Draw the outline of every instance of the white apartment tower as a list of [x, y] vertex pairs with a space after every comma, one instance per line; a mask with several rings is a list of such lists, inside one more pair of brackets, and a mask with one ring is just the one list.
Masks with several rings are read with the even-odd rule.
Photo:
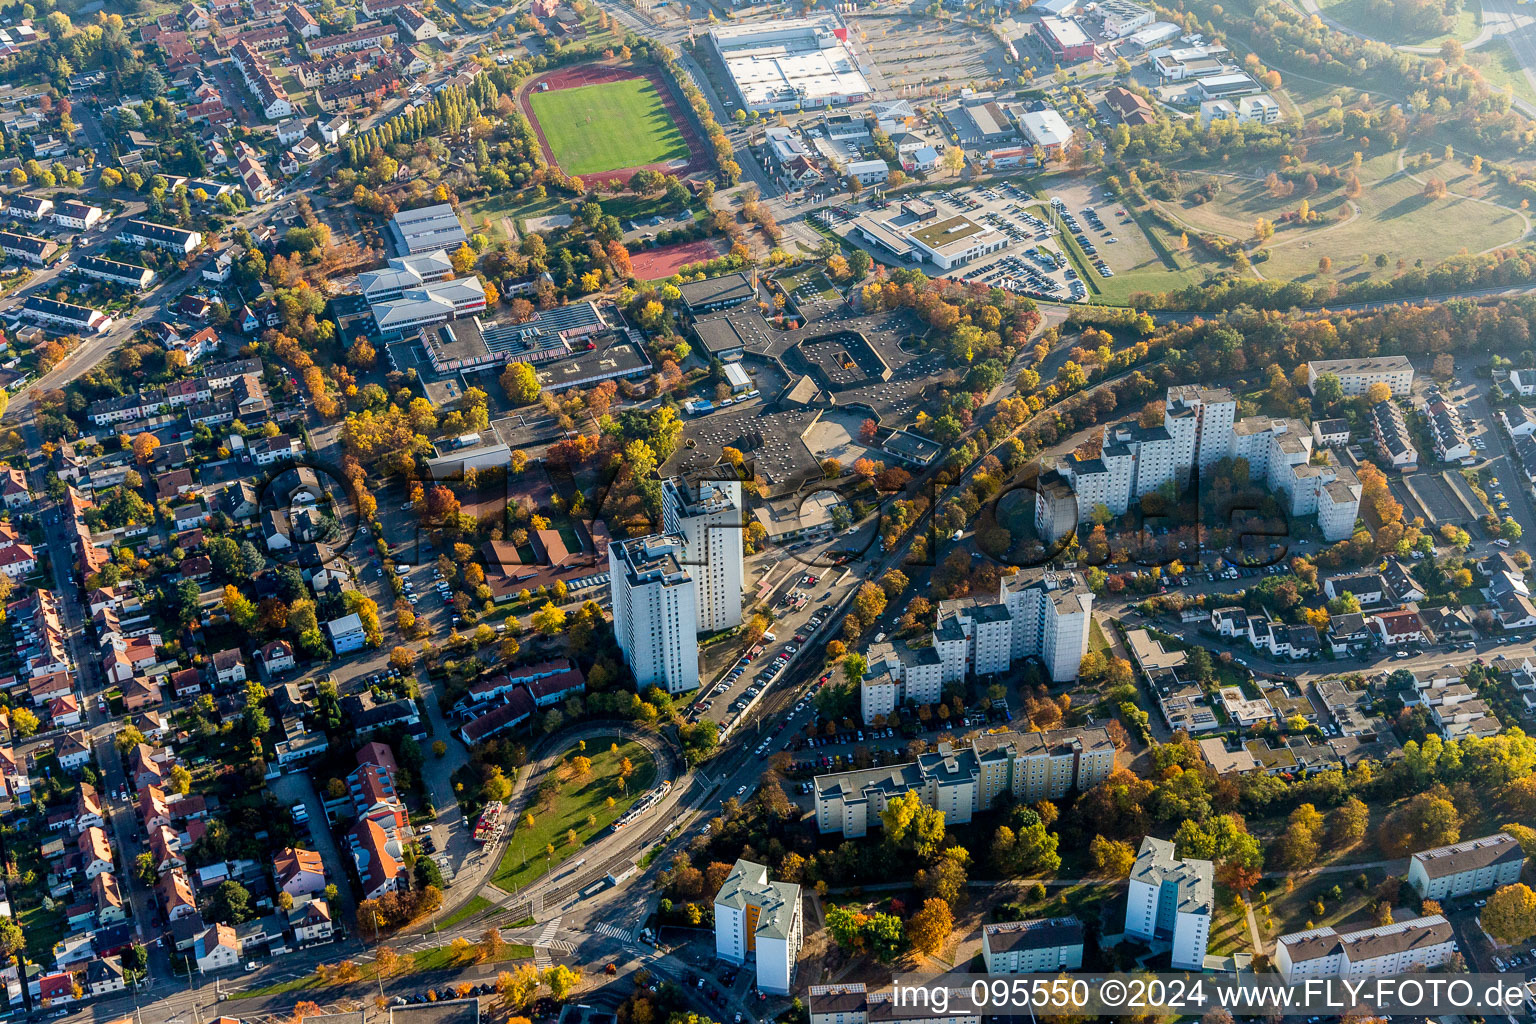
[[1066, 535], [1076, 523], [1087, 522], [1100, 504], [1115, 516], [1126, 514], [1131, 504], [1170, 481], [1185, 487], [1195, 466], [1205, 473], [1225, 458], [1246, 460], [1250, 478], [1284, 494], [1287, 514], [1296, 517], [1317, 515], [1325, 540], [1338, 541], [1353, 535], [1361, 490], [1358, 480], [1328, 452], [1322, 464], [1312, 465], [1313, 436], [1299, 420], [1250, 417], [1234, 421], [1236, 402], [1228, 390], [1192, 385], [1169, 388], [1162, 427], [1143, 427], [1133, 422], [1106, 427], [1100, 453], [1094, 457], [1067, 456], [1053, 474], [1042, 475], [1036, 497], [1035, 528], [1051, 543]]
[[1148, 941], [1155, 939], [1172, 940], [1171, 965], [1176, 969], [1203, 970], [1214, 900], [1214, 870], [1211, 860], [1177, 859], [1173, 842], [1146, 836], [1143, 841], [1130, 877], [1125, 924], [1126, 934]]
[[1179, 449], [1176, 456], [1180, 467], [1197, 466], [1202, 473], [1231, 453], [1234, 426], [1236, 419], [1236, 400], [1229, 389], [1192, 385], [1169, 388], [1165, 405], [1164, 426], [1174, 436]]
[[755, 958], [758, 988], [764, 992], [783, 995], [788, 994], [803, 941], [803, 919], [799, 885], [770, 881], [766, 866], [742, 859], [737, 861], [716, 895], [714, 904], [717, 958], [739, 965]]
[[697, 632], [697, 585], [684, 563], [684, 539], [675, 535], [655, 535], [609, 545], [610, 582], [616, 639], [640, 688], [655, 684], [672, 694], [690, 691], [699, 687]]
[[697, 585], [697, 631], [708, 632], [733, 627], [742, 623], [742, 593], [744, 569], [744, 530], [746, 525], [740, 481], [702, 481], [692, 483], [679, 477], [662, 480], [664, 526], [667, 533], [683, 537], [683, 562]]
[[941, 667], [941, 684], [960, 681], [968, 675], [1000, 675], [1027, 657], [1038, 657], [1054, 681], [1075, 680], [1088, 643], [1093, 594], [1076, 574], [1035, 570], [1023, 570], [1000, 581], [996, 600], [988, 601], [975, 597], [940, 603], [933, 639]]

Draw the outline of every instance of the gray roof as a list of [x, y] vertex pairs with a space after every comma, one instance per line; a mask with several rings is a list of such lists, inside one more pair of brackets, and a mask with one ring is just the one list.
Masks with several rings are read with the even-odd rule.
[[1083, 945], [1083, 924], [1077, 917], [1067, 917], [988, 924], [983, 926], [983, 941], [985, 946], [994, 952], [1056, 948], [1064, 946]]
[[789, 936], [799, 907], [800, 888], [797, 884], [769, 881], [767, 868], [763, 865], [742, 859], [737, 861], [715, 898], [715, 904], [745, 911], [749, 906], [758, 908], [759, 914], [755, 933], [760, 937], [783, 939]]
[[397, 213], [390, 222], [391, 233], [400, 251], [404, 254], [432, 249], [453, 248], [466, 241], [468, 237], [452, 206], [445, 203]]
[[1177, 889], [1177, 910], [1182, 913], [1210, 913], [1214, 899], [1214, 869], [1211, 860], [1178, 859], [1172, 841], [1147, 836], [1143, 839], [1130, 879], [1154, 886], [1172, 883]]
[[1455, 934], [1450, 924], [1442, 915], [1433, 915], [1374, 928], [1341, 934], [1328, 926], [1282, 936], [1277, 942], [1286, 946], [1292, 963], [1299, 963], [1319, 959], [1343, 950], [1352, 963], [1434, 946], [1453, 940]]
[[1497, 864], [1523, 861], [1524, 850], [1513, 837], [1501, 831], [1492, 835], [1414, 853], [1411, 861], [1419, 863], [1429, 878], [1439, 878], [1477, 870]]
[[750, 300], [755, 293], [755, 288], [747, 273], [735, 273], [680, 285], [679, 289], [683, 299], [689, 306], [711, 305], [724, 302], [738, 303]]

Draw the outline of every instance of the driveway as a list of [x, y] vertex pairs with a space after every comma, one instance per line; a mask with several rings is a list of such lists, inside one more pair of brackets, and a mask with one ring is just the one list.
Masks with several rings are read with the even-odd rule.
[[343, 852], [328, 824], [323, 803], [309, 775], [302, 771], [286, 774], [270, 781], [269, 787], [285, 811], [300, 802], [308, 809], [311, 844], [321, 855], [328, 881], [337, 884], [341, 906], [333, 909], [332, 921], [348, 924], [355, 919], [356, 901], [350, 879], [351, 856]]

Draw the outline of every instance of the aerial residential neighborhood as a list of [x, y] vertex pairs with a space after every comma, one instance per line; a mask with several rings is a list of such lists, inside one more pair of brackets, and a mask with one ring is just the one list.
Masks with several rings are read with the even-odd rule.
[[[0, 8], [0, 1019], [388, 1024], [977, 1024], [996, 1013], [974, 993], [943, 1010], [898, 999], [894, 978], [1097, 979], [1107, 975], [1296, 986], [1321, 980], [1482, 975], [1536, 1008], [1536, 607], [1530, 561], [1536, 521], [1535, 19], [1522, 5], [1142, 2], [744, 4], [541, 0], [505, 7], [446, 0], [70, 4], [47, 0]], [[1306, 1007], [1310, 1022], [1498, 1019], [1492, 1008]], [[1208, 1001], [1180, 1012], [1218, 1023], [1243, 1009]]]

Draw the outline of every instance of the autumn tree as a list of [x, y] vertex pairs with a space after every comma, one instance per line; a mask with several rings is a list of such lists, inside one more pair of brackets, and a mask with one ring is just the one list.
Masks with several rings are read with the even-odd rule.
[[937, 955], [945, 948], [953, 930], [953, 914], [947, 901], [930, 897], [906, 924], [906, 935], [913, 949], [928, 955]]
[[1119, 878], [1128, 877], [1135, 861], [1136, 851], [1129, 843], [1108, 838], [1102, 835], [1095, 835], [1089, 847], [1095, 866], [1110, 878]]
[[1482, 911], [1480, 919], [1483, 929], [1498, 942], [1507, 945], [1521, 943], [1536, 933], [1536, 892], [1522, 882], [1502, 887], [1492, 894]]
[[1459, 840], [1461, 823], [1459, 813], [1449, 799], [1437, 792], [1426, 792], [1414, 796], [1387, 817], [1378, 832], [1378, 841], [1384, 853], [1391, 857], [1406, 856], [1414, 851], [1452, 844]]

